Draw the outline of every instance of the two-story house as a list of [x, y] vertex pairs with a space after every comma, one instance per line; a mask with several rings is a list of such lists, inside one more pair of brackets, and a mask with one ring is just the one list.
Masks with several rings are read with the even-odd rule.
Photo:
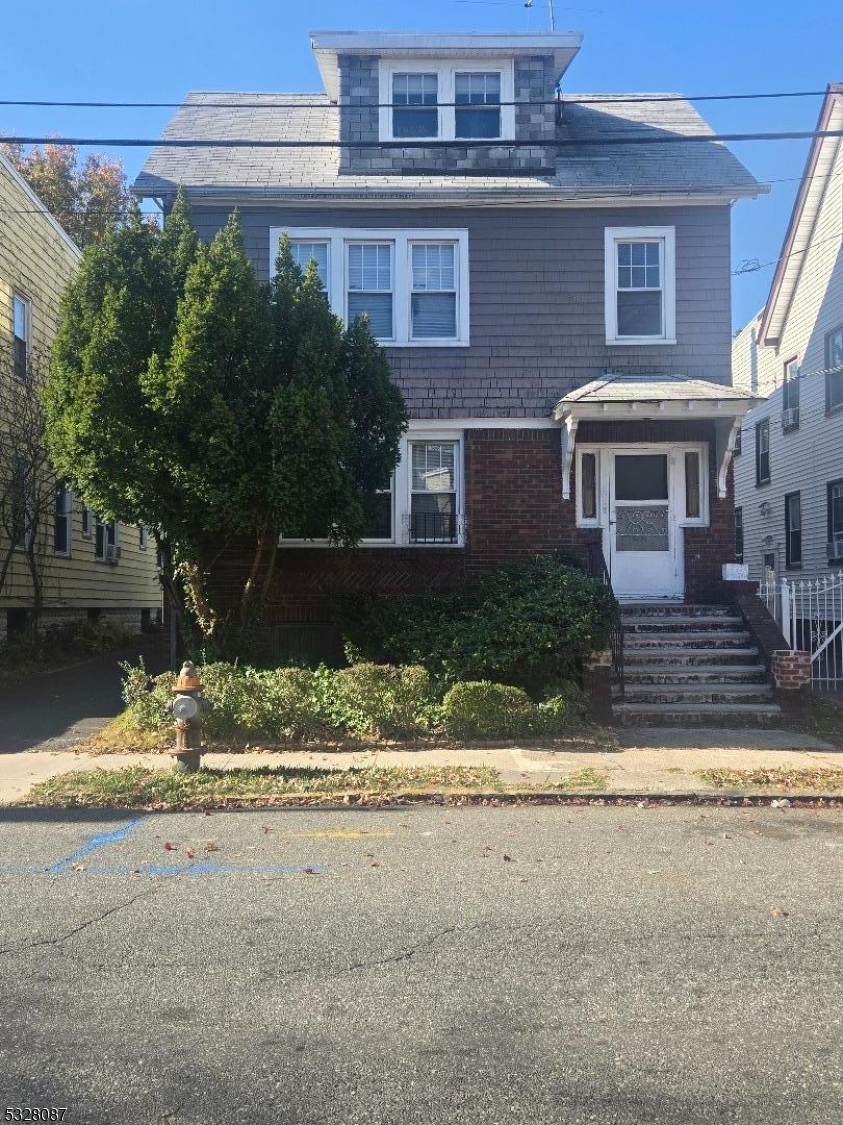
[[[763, 395], [766, 401], [754, 408], [743, 424], [740, 456], [735, 460], [736, 520], [736, 553], [754, 579], [791, 577], [814, 580], [843, 569], [843, 138], [828, 136], [813, 140], [765, 308], [736, 337], [733, 344], [733, 374], [735, 386]], [[831, 84], [819, 116], [818, 132], [843, 129], [843, 84]]]
[[388, 358], [412, 419], [390, 489], [364, 543], [351, 556], [315, 542], [282, 544], [275, 623], [286, 631], [328, 624], [325, 589], [411, 591], [440, 587], [514, 558], [601, 545], [619, 599], [719, 601], [722, 564], [734, 557], [730, 460], [739, 423], [752, 397], [731, 387], [730, 371], [730, 205], [763, 190], [680, 95], [571, 95], [558, 90], [582, 43], [580, 34], [454, 34], [315, 32], [311, 42], [325, 90], [318, 94], [195, 93], [188, 96], [163, 135], [180, 146], [156, 148], [134, 185], [138, 195], [159, 199], [165, 213], [182, 185], [201, 235], [211, 238], [235, 206], [240, 212], [246, 247], [260, 279], [269, 279], [281, 236], [287, 234], [300, 265], [315, 261], [334, 312], [348, 320], [365, 313]]
[[161, 595], [155, 560], [155, 548], [146, 528], [128, 527], [101, 520], [51, 474], [43, 445], [43, 415], [38, 404], [39, 389], [46, 374], [52, 341], [57, 329], [63, 291], [79, 267], [80, 251], [9, 161], [0, 153], [0, 642], [28, 627], [36, 610], [43, 626], [75, 619], [118, 618], [136, 630], [160, 611]]

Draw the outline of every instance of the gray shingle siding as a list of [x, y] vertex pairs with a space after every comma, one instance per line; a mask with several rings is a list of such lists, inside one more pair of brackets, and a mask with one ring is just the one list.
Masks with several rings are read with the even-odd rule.
[[[470, 292], [470, 348], [386, 348], [395, 380], [405, 395], [411, 416], [418, 418], [479, 417], [547, 417], [562, 395], [608, 370], [634, 374], [673, 373], [729, 384], [730, 378], [730, 211], [724, 206], [667, 208], [533, 209], [511, 208], [346, 210], [245, 207], [241, 212], [245, 247], [262, 281], [269, 278], [269, 229], [276, 226], [390, 228], [464, 228], [469, 230]], [[608, 226], [646, 226], [676, 226], [676, 346], [606, 346], [604, 312], [604, 229]], [[202, 237], [210, 239], [225, 221], [229, 211], [195, 206], [192, 215]]]

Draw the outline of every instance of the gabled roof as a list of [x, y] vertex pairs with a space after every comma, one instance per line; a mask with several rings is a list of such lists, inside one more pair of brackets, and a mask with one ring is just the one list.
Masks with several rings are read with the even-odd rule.
[[765, 190], [722, 143], [612, 144], [619, 134], [650, 132], [655, 140], [664, 135], [710, 136], [711, 129], [687, 100], [657, 100], [667, 95], [566, 95], [562, 97], [559, 138], [573, 143], [559, 148], [555, 174], [545, 175], [403, 175], [339, 173], [339, 108], [323, 94], [190, 93], [162, 134], [170, 140], [241, 139], [324, 142], [324, 146], [279, 148], [221, 147], [154, 148], [133, 186], [137, 195], [171, 197], [182, 184], [191, 196], [313, 200], [321, 197], [366, 203], [432, 201], [457, 202], [461, 199], [503, 198], [547, 204], [601, 200], [621, 196], [726, 198], [756, 195]]
[[7, 157], [0, 153], [0, 169], [4, 170], [13, 181], [21, 192], [33, 206], [34, 210], [43, 217], [61, 239], [76, 256], [81, 258], [82, 254], [80, 249], [65, 229], [61, 226], [41, 200]]
[[[815, 137], [811, 146], [764, 312], [759, 337], [761, 345], [776, 345], [781, 337], [796, 287], [806, 256], [804, 252], [810, 244], [828, 183], [829, 174], [843, 145], [843, 137]], [[817, 132], [843, 128], [843, 83], [830, 83], [818, 119]]]

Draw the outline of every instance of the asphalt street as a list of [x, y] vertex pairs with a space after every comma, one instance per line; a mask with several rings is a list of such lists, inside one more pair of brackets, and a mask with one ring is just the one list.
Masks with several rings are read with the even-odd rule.
[[841, 883], [843, 830], [840, 813], [789, 809], [441, 808], [378, 811], [267, 811], [143, 816], [8, 809], [0, 811], [0, 1113], [7, 1107], [64, 1106], [69, 1125], [258, 1122], [354, 1125], [361, 1123], [760, 1125], [826, 1125], [843, 1119]]

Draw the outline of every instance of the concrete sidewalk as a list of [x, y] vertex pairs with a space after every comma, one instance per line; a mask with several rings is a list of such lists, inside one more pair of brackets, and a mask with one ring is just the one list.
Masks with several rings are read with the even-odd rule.
[[[606, 778], [606, 793], [666, 793], [699, 792], [710, 788], [694, 772], [709, 768], [749, 769], [784, 768], [803, 769], [843, 767], [843, 752], [809, 736], [778, 730], [752, 731], [681, 731], [664, 729], [621, 733], [633, 745], [622, 745], [618, 750], [573, 752], [538, 748], [440, 748], [413, 750], [382, 749], [354, 752], [293, 751], [279, 752], [207, 753], [202, 757], [205, 767], [217, 769], [272, 767], [312, 767], [331, 768], [404, 766], [413, 767], [488, 765], [498, 770], [507, 789], [552, 786], [586, 768]], [[132, 764], [167, 769], [173, 760], [167, 755], [131, 754], [94, 756], [68, 751], [32, 752], [0, 756], [0, 804], [21, 800], [32, 785], [73, 770], [120, 769]]]

